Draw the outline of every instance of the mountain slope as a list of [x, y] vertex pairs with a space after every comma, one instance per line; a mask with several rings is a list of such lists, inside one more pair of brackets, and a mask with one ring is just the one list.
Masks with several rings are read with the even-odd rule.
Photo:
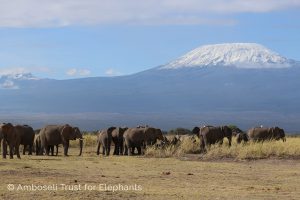
[[172, 68], [166, 68], [162, 66], [131, 75], [118, 77], [105, 77], [64, 80], [36, 79], [26, 80], [20, 79], [14, 80], [14, 84], [18, 86], [18, 89], [0, 89], [1, 102], [0, 107], [0, 120], [7, 120], [27, 122], [40, 126], [45, 123], [64, 122], [74, 123], [86, 129], [95, 129], [111, 125], [123, 125], [134, 126], [138, 124], [149, 124], [161, 127], [165, 129], [180, 126], [190, 128], [195, 125], [206, 124], [238, 124], [244, 129], [261, 124], [268, 125], [280, 125], [290, 131], [298, 131], [300, 122], [300, 95], [299, 91], [300, 79], [300, 67], [293, 62], [291, 66], [278, 67], [281, 61], [277, 61], [275, 67], [256, 67], [250, 68], [222, 65], [214, 65], [191, 67], [184, 66]]

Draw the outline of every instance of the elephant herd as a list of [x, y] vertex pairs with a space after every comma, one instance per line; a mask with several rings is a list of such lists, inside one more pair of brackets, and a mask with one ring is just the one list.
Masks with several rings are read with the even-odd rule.
[[73, 127], [67, 124], [63, 125], [48, 125], [39, 130], [37, 135], [31, 126], [25, 125], [14, 125], [10, 123], [4, 123], [0, 125], [0, 143], [2, 147], [2, 157], [6, 158], [7, 154], [7, 150], [9, 147], [9, 155], [12, 159], [15, 153], [19, 159], [20, 157], [19, 149], [20, 145], [24, 145], [23, 152], [24, 156], [27, 146], [29, 150], [29, 155], [33, 155], [32, 154], [34, 148], [36, 155], [43, 155], [44, 153], [48, 156], [51, 149], [52, 154], [54, 154], [54, 146], [56, 146], [56, 156], [58, 151], [58, 145], [62, 144], [64, 148], [64, 155], [67, 156], [69, 147], [69, 141], [79, 139], [80, 149], [79, 155], [82, 155], [83, 139], [82, 134], [78, 127]]
[[[114, 155], [133, 155], [136, 149], [139, 156], [148, 145], [155, 145], [160, 148], [166, 145], [175, 145], [187, 139], [189, 139], [196, 143], [197, 136], [200, 140], [200, 148], [201, 152], [206, 151], [208, 146], [215, 144], [223, 145], [223, 139], [227, 137], [229, 146], [231, 145], [233, 134], [232, 129], [227, 126], [210, 126], [194, 127], [192, 131], [193, 135], [191, 136], [186, 135], [176, 136], [164, 136], [161, 129], [147, 126], [140, 126], [132, 128], [111, 127], [97, 132], [97, 155], [100, 155], [100, 148], [102, 145], [102, 154], [107, 156], [110, 155], [111, 145], [113, 142], [114, 146]], [[54, 155], [54, 148], [56, 147], [56, 156], [58, 153], [58, 147], [61, 143], [63, 147], [64, 156], [68, 156], [68, 152], [70, 140], [79, 140], [79, 155], [82, 155], [83, 141], [83, 136], [79, 128], [68, 125], [70, 124], [58, 125], [48, 125], [39, 130], [34, 131], [33, 128], [27, 125], [14, 125], [10, 123], [2, 123], [0, 126], [0, 143], [2, 147], [2, 157], [6, 159], [7, 153], [12, 159], [15, 153], [19, 159], [20, 155], [19, 149], [20, 145], [24, 145], [23, 152], [23, 156], [28, 148], [29, 156], [34, 152], [38, 155]], [[257, 127], [256, 128], [252, 128], [246, 133], [240, 132], [236, 134], [237, 143], [252, 141], [257, 142], [262, 142], [266, 140], [281, 140], [286, 141], [284, 130], [278, 127], [267, 128]], [[9, 147], [9, 153], [7, 150]]]
[[[223, 143], [223, 139], [226, 138], [228, 139], [229, 146], [231, 146], [232, 139], [233, 133], [232, 134], [232, 129], [227, 126], [221, 126], [217, 127], [211, 126], [204, 126], [202, 127], [196, 127], [191, 131], [195, 134], [200, 138], [200, 149], [201, 151], [205, 151], [208, 146], [219, 143], [220, 145]], [[286, 141], [285, 134], [284, 130], [278, 127], [265, 128], [261, 127], [254, 127], [256, 128], [251, 128], [247, 133], [241, 132], [236, 135], [237, 141], [237, 143], [246, 142], [250, 141], [251, 140], [255, 142], [262, 142], [268, 140], [278, 140], [282, 139], [284, 143]]]
[[102, 155], [110, 155], [110, 150], [111, 142], [113, 142], [115, 146], [113, 155], [133, 155], [136, 148], [140, 156], [142, 153], [142, 149], [146, 149], [145, 148], [150, 145], [154, 145], [158, 140], [164, 140], [163, 134], [161, 130], [156, 128], [145, 126], [138, 126], [140, 127], [131, 128], [111, 127], [107, 129], [98, 132], [97, 141], [97, 155], [101, 154], [100, 153], [100, 147], [102, 144]]

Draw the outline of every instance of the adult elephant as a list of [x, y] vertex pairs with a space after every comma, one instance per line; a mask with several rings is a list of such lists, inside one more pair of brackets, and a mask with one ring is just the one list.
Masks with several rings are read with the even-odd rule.
[[100, 153], [100, 147], [102, 144], [102, 154], [108, 156], [109, 156], [110, 152], [111, 143], [112, 139], [112, 132], [117, 128], [115, 127], [110, 127], [110, 128], [103, 130], [99, 131], [98, 134], [99, 132], [97, 139], [97, 144], [98, 142], [97, 149], [97, 155], [101, 154]]
[[4, 123], [0, 125], [0, 136], [2, 145], [2, 157], [5, 158], [6, 158], [7, 154], [7, 145], [9, 148], [9, 155], [12, 160], [14, 153], [15, 150], [18, 158], [20, 158], [19, 148], [21, 140], [21, 136], [20, 132], [17, 132], [15, 127], [10, 123]]
[[21, 135], [21, 138], [20, 145], [23, 145], [23, 155], [25, 155], [25, 152], [27, 147], [29, 148], [29, 152], [28, 155], [32, 155], [34, 141], [35, 133], [32, 127], [31, 127], [27, 125], [16, 125], [15, 128], [19, 135]]
[[242, 143], [243, 141], [245, 143], [249, 141], [249, 137], [248, 137], [247, 133], [241, 132], [236, 135], [236, 140], [238, 144]]
[[82, 133], [80, 131], [78, 127], [73, 127], [67, 124], [63, 125], [48, 125], [41, 129], [40, 134], [39, 132], [41, 143], [40, 154], [43, 154], [44, 150], [46, 150], [46, 155], [49, 155], [49, 150], [51, 149], [47, 148], [52, 145], [57, 145], [62, 144], [64, 149], [64, 156], [68, 156], [69, 142], [70, 140], [74, 140], [79, 139], [80, 152], [79, 155], [80, 157], [82, 153], [83, 141]]
[[154, 145], [158, 139], [160, 140], [164, 140], [164, 138], [161, 130], [151, 127], [143, 127], [141, 128], [130, 128], [126, 130], [124, 134], [125, 148], [125, 155], [130, 155], [134, 154], [134, 150], [136, 147], [138, 151], [138, 155], [142, 155], [142, 147], [146, 147], [149, 145]]
[[248, 135], [250, 139], [251, 140], [257, 142], [269, 140], [278, 140], [282, 139], [283, 142], [287, 141], [286, 140], [285, 134], [284, 130], [278, 127], [265, 128], [257, 127], [256, 128], [252, 128], [249, 130], [248, 131]]
[[119, 127], [115, 128], [112, 132], [112, 140], [114, 144], [114, 150], [113, 155], [123, 155], [123, 145], [124, 141], [123, 137], [124, 133], [128, 128], [126, 127], [124, 128]]
[[232, 134], [232, 130], [227, 126], [221, 126], [217, 127], [209, 126], [205, 126], [200, 128], [199, 127], [195, 127], [192, 131], [195, 135], [196, 133], [200, 139], [200, 150], [206, 150], [207, 146], [218, 143], [221, 145], [223, 144], [223, 140], [225, 136], [227, 138], [229, 142], [229, 146], [231, 146]]

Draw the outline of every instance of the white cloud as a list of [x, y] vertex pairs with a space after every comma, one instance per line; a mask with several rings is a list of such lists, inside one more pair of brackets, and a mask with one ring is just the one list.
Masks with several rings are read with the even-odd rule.
[[19, 68], [4, 68], [0, 69], [0, 76], [6, 75], [10, 75], [19, 74], [27, 73], [30, 72], [26, 69], [22, 67], [17, 67]]
[[241, 13], [248, 12], [268, 12], [292, 8], [300, 7], [300, 0], [253, 0], [249, 1], [243, 0], [62, 0], [0, 0], [0, 27], [55, 27], [75, 25], [116, 24], [186, 24], [198, 24], [227, 23], [232, 24], [232, 18], [225, 15], [227, 14]]
[[118, 71], [112, 68], [108, 68], [110, 69], [106, 69], [105, 74], [105, 75], [110, 76], [117, 76], [122, 74]]
[[73, 68], [71, 69], [70, 69], [65, 73], [70, 76], [75, 76], [77, 73], [77, 69]]
[[80, 69], [82, 70], [78, 70], [78, 74], [81, 76], [86, 76], [90, 75], [91, 72], [89, 70], [85, 69]]
[[70, 69], [65, 73], [69, 76], [86, 76], [90, 75], [91, 71], [90, 73], [90, 70], [84, 69], [79, 69], [73, 68], [71, 69]]
[[15, 84], [12, 80], [5, 80], [4, 83], [0, 84], [0, 88], [5, 89], [18, 89], [20, 88], [16, 85]]
[[51, 71], [50, 68], [46, 67], [9, 67], [5, 68], [0, 68], [0, 76], [3, 75], [8, 75], [21, 74], [35, 72], [40, 72], [49, 73]]

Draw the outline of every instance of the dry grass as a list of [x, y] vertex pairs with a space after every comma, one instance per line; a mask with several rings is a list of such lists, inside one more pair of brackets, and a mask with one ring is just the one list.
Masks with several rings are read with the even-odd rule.
[[[285, 158], [300, 159], [300, 137], [288, 137], [287, 142], [277, 141], [270, 141], [262, 143], [255, 143], [251, 142], [246, 144], [237, 144], [234, 137], [233, 142], [230, 148], [228, 147], [228, 143], [225, 138], [223, 146], [216, 145], [212, 145], [205, 154], [201, 154], [201, 159], [221, 159], [228, 158], [241, 160], [244, 159], [251, 159], [278, 158]], [[162, 149], [157, 148], [153, 147], [149, 147], [146, 151], [145, 155], [151, 157], [179, 157], [185, 154], [195, 153], [199, 153], [200, 150], [199, 139], [195, 144], [188, 140], [186, 140], [178, 146], [169, 146]]]
[[[148, 158], [136, 156], [131, 157], [127, 156], [108, 156], [110, 157], [97, 156], [93, 153], [85, 153], [80, 157], [76, 156], [78, 148], [71, 148], [69, 157], [57, 156], [52, 157], [42, 156], [23, 156], [21, 160], [0, 159], [0, 199], [12, 200], [25, 199], [108, 199], [143, 199], [147, 200], [158, 199], [258, 199], [300, 199], [300, 163], [296, 160], [275, 160], [271, 159], [263, 160], [237, 162], [203, 161], [184, 161], [174, 158]], [[65, 184], [72, 185], [85, 185], [96, 186], [100, 184], [109, 184], [114, 185], [118, 184], [127, 185], [137, 184], [142, 186], [142, 191], [117, 191], [113, 192], [108, 190], [104, 191], [95, 190], [89, 191], [83, 189], [79, 191], [64, 190], [52, 191], [8, 191], [7, 184], [36, 185]]]
[[238, 144], [234, 143], [229, 149], [227, 146], [212, 146], [204, 156], [206, 158], [212, 158], [217, 159], [224, 158], [247, 159], [255, 159], [276, 158], [285, 158], [300, 159], [300, 138], [287, 138], [287, 142], [277, 141], [270, 141], [262, 143], [257, 143], [251, 142], [247, 144]]

